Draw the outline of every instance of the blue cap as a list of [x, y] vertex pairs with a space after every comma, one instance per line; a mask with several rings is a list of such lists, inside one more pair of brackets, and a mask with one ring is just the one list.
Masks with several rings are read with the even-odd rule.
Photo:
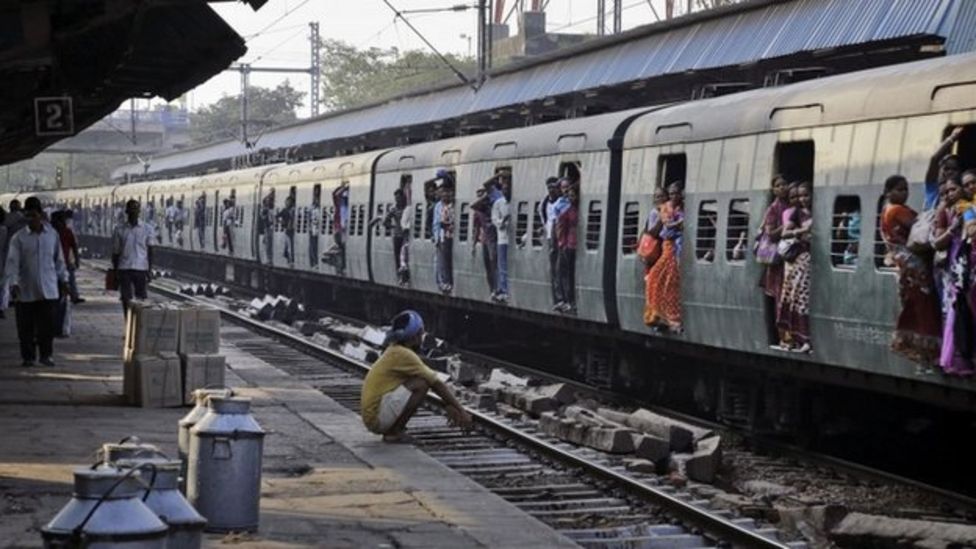
[[393, 324], [396, 325], [399, 318], [406, 315], [407, 319], [407, 323], [405, 327], [397, 329], [392, 329], [386, 334], [386, 343], [401, 343], [409, 340], [424, 332], [424, 323], [420, 314], [412, 310], [405, 310], [397, 315], [393, 320]]
[[444, 178], [449, 176], [449, 174], [447, 170], [443, 168], [441, 168], [436, 171], [436, 177], [439, 178]]

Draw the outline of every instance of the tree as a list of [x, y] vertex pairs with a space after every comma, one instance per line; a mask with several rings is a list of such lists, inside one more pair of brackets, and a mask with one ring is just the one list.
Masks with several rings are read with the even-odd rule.
[[[326, 39], [321, 42], [322, 56], [321, 72], [323, 97], [322, 104], [326, 110], [339, 110], [377, 101], [415, 90], [457, 80], [457, 76], [436, 54], [418, 50], [400, 52], [397, 48], [381, 49], [376, 47], [358, 51], [354, 46], [338, 40]], [[475, 62], [470, 58], [461, 58], [447, 53], [446, 58], [465, 75], [474, 74]]]
[[[303, 105], [304, 92], [298, 92], [287, 80], [273, 89], [254, 86], [248, 87], [248, 132], [252, 139], [257, 134], [271, 127], [277, 127], [297, 120], [295, 109]], [[213, 104], [203, 107], [191, 115], [191, 138], [196, 143], [206, 143], [212, 141], [241, 137], [241, 95], [223, 97]]]

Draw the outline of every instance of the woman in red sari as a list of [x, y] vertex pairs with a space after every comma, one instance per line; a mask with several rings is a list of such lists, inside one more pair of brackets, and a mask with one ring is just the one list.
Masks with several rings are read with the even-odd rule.
[[679, 260], [681, 249], [684, 216], [682, 183], [675, 182], [670, 184], [668, 188], [669, 201], [661, 205], [661, 218], [662, 228], [660, 234], [663, 243], [661, 256], [647, 274], [648, 281], [647, 301], [645, 311], [645, 324], [656, 330], [667, 330], [672, 333], [679, 333], [683, 331], [681, 320], [681, 297]]
[[[775, 315], [779, 308], [784, 272], [784, 263], [775, 253], [775, 248], [780, 239], [783, 228], [783, 214], [789, 207], [788, 197], [790, 188], [788, 182], [780, 175], [775, 175], [772, 180], [771, 187], [773, 199], [766, 210], [760, 230], [759, 242], [758, 246], [766, 246], [770, 248], [765, 254], [765, 262], [763, 272], [759, 285], [762, 289], [764, 294], [771, 303], [771, 323], [775, 328]], [[757, 249], [757, 260], [764, 261], [760, 257], [763, 253]], [[783, 334], [777, 334], [776, 342], [783, 340]], [[771, 336], [775, 331], [770, 328]]]
[[[661, 187], [656, 187], [653, 193], [653, 202], [651, 211], [648, 216], [644, 229], [644, 233], [657, 241], [657, 245], [661, 246], [660, 237], [663, 228], [663, 224], [661, 218], [663, 208], [668, 200], [667, 191]], [[653, 313], [651, 307], [652, 283], [649, 274], [654, 264], [661, 258], [659, 253], [658, 257], [654, 258], [652, 263], [645, 264], [644, 274], [645, 288], [645, 301], [644, 320], [647, 325], [652, 325]]]
[[929, 254], [919, 254], [909, 248], [908, 240], [911, 229], [917, 218], [917, 213], [905, 205], [909, 195], [908, 180], [899, 174], [888, 178], [885, 183], [885, 195], [887, 202], [881, 214], [881, 233], [890, 255], [897, 269], [901, 307], [891, 345], [892, 350], [920, 364], [933, 365], [938, 360], [941, 344], [941, 317], [939, 299], [936, 293]]

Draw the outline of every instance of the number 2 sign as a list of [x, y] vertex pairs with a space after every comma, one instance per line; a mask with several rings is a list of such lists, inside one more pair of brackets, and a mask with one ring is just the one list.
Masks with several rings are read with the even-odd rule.
[[72, 97], [63, 96], [61, 97], [35, 97], [35, 131], [37, 136], [50, 136], [73, 135], [74, 129]]

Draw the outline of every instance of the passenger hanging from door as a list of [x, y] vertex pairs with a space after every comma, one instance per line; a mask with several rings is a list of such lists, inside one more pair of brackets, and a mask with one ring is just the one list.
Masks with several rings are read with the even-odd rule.
[[[172, 245], [174, 242], [174, 233], [178, 212], [172, 196], [166, 199], [165, 216], [165, 225], [169, 244]], [[101, 222], [102, 212], [100, 206], [96, 210], [96, 216]]]
[[235, 208], [232, 199], [228, 198], [223, 200], [223, 209], [221, 213], [221, 224], [222, 236], [221, 249], [226, 249], [231, 257], [234, 255], [233, 233], [233, 227], [235, 219]]
[[650, 287], [646, 293], [645, 323], [654, 331], [665, 331], [675, 334], [683, 333], [681, 313], [681, 286], [680, 259], [684, 224], [684, 199], [682, 182], [672, 182], [668, 187], [668, 201], [661, 206], [661, 218], [662, 228], [660, 234], [662, 245], [661, 255], [648, 273]]
[[754, 249], [754, 253], [757, 262], [764, 267], [759, 285], [765, 296], [766, 305], [767, 335], [769, 344], [778, 347], [782, 338], [776, 327], [776, 314], [779, 309], [779, 303], [782, 287], [784, 270], [783, 261], [777, 250], [783, 227], [783, 214], [789, 207], [789, 184], [782, 175], [776, 174], [772, 179], [771, 186], [772, 200], [765, 212]]
[[[396, 273], [397, 281], [400, 286], [407, 286], [409, 282], [409, 242], [411, 226], [410, 209], [408, 208], [406, 192], [402, 188], [394, 190], [394, 207], [389, 209], [382, 221], [384, 228], [389, 231], [393, 238], [394, 272]], [[377, 218], [371, 224], [379, 222], [381, 218]]]
[[556, 244], [558, 248], [557, 269], [558, 273], [556, 294], [557, 302], [553, 310], [569, 314], [576, 314], [576, 287], [575, 283], [576, 255], [578, 235], [579, 201], [579, 190], [577, 184], [568, 179], [562, 179], [559, 184], [566, 200], [555, 211], [557, 216], [555, 223]]
[[442, 182], [438, 189], [439, 202], [437, 204], [434, 218], [434, 240], [437, 256], [436, 266], [437, 270], [436, 275], [438, 286], [442, 293], [449, 295], [453, 290], [453, 248], [455, 225], [454, 203], [455, 195], [453, 178], [445, 172], [441, 178]]
[[319, 236], [321, 232], [322, 217], [321, 196], [321, 184], [316, 184], [313, 188], [312, 202], [306, 211], [308, 239], [308, 256], [309, 266], [313, 269], [317, 268], [319, 261]]
[[494, 200], [492, 207], [491, 220], [497, 235], [497, 272], [495, 293], [492, 297], [495, 301], [504, 304], [508, 303], [509, 295], [508, 272], [508, 255], [511, 227], [510, 205], [512, 188], [511, 172], [503, 171], [496, 175], [501, 189], [501, 196]]
[[206, 194], [202, 193], [195, 202], [194, 209], [194, 227], [197, 237], [200, 251], [205, 248], [205, 235], [207, 211], [206, 206]]
[[285, 206], [278, 213], [276, 217], [280, 228], [285, 236], [283, 255], [289, 266], [294, 266], [295, 260], [295, 250], [294, 246], [296, 217], [295, 213], [295, 198], [296, 188], [292, 187], [285, 201]]
[[475, 256], [477, 247], [481, 245], [483, 263], [490, 296], [494, 300], [497, 289], [497, 269], [498, 239], [497, 228], [492, 222], [492, 209], [494, 202], [502, 196], [498, 183], [499, 172], [481, 184], [483, 185], [476, 191], [476, 201], [471, 205], [471, 209], [474, 214], [474, 236], [471, 253]]
[[809, 320], [809, 303], [810, 299], [812, 259], [811, 255], [812, 223], [812, 186], [808, 181], [791, 185], [789, 197], [790, 207], [783, 214], [783, 229], [778, 247], [779, 252], [785, 262], [783, 282], [777, 318], [777, 326], [781, 335], [779, 349], [810, 354], [812, 350]]
[[260, 258], [260, 251], [263, 247], [264, 253], [264, 263], [271, 265], [273, 261], [274, 221], [275, 189], [272, 188], [262, 200], [261, 207], [258, 218], [258, 232], [262, 247], [259, 248], [259, 260]]
[[[644, 264], [645, 299], [644, 322], [649, 325], [652, 323], [653, 310], [651, 304], [651, 292], [653, 280], [650, 276], [650, 271], [660, 258], [663, 245], [661, 238], [661, 233], [663, 229], [662, 214], [662, 209], [668, 201], [667, 191], [662, 187], [656, 187], [652, 195], [652, 201], [651, 208], [644, 226], [638, 252]], [[646, 238], [647, 245], [643, 244]]]
[[345, 250], [349, 218], [349, 181], [343, 181], [333, 192], [333, 231], [334, 245], [322, 255], [322, 261], [334, 267], [337, 275], [345, 276], [346, 257]]

